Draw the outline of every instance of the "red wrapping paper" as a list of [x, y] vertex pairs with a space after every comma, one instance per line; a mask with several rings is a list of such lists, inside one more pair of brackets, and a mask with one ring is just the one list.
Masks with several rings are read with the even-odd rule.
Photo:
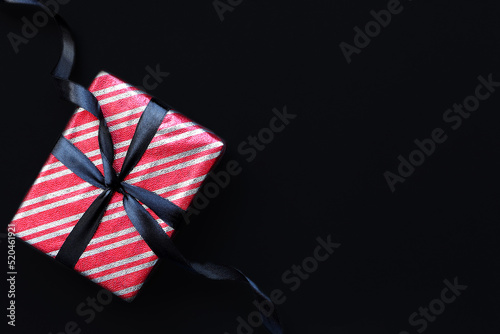
[[[224, 145], [221, 139], [176, 111], [169, 111], [158, 131], [139, 162], [124, 181], [154, 192], [186, 210], [206, 176], [223, 151]], [[60, 162], [51, 154], [25, 198], [13, 220], [16, 236], [54, 258], [73, 227], [102, 190], [81, 179]], [[133, 226], [125, 212], [121, 194], [116, 191], [93, 238], [75, 266], [76, 271], [122, 298], [130, 301], [135, 297], [158, 259]], [[120, 170], [140, 116], [151, 99], [149, 95], [105, 72], [101, 72], [92, 83], [89, 89], [98, 99], [111, 134], [115, 151], [114, 170]], [[90, 159], [103, 174], [103, 170], [97, 136], [98, 124], [97, 117], [79, 107], [71, 118], [63, 134], [70, 141]], [[170, 237], [175, 231], [154, 214], [151, 210], [147, 209]]]

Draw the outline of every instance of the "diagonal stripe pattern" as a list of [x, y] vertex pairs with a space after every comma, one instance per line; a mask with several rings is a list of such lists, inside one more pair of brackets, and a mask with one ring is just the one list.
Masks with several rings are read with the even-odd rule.
[[[221, 139], [176, 111], [169, 111], [143, 156], [125, 179], [127, 183], [149, 190], [186, 210], [212, 167], [223, 150], [223, 143]], [[50, 256], [55, 257], [67, 237], [88, 207], [103, 191], [78, 177], [51, 154], [20, 207], [13, 220], [17, 232], [17, 236]], [[136, 295], [158, 259], [138, 233], [125, 213], [122, 194], [114, 193], [96, 232], [74, 268], [80, 273], [126, 300], [132, 300]], [[115, 152], [114, 169], [120, 171], [139, 119], [152, 97], [107, 73], [102, 71], [95, 79], [89, 89], [98, 100], [110, 130]], [[99, 150], [98, 131], [99, 123], [94, 115], [78, 107], [62, 135], [88, 157], [100, 172], [104, 172]], [[143, 205], [168, 235], [172, 235], [174, 231], [148, 208]]]

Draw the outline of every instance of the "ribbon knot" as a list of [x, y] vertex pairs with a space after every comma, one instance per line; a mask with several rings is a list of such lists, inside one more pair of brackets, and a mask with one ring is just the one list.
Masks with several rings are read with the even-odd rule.
[[123, 186], [122, 185], [122, 181], [115, 175], [107, 185], [106, 183], [106, 189], [110, 190], [113, 192], [118, 192], [123, 194], [124, 192]]
[[107, 189], [111, 190], [114, 194], [116, 192], [123, 194], [124, 194], [125, 191], [121, 183], [113, 183], [115, 184], [110, 184]]

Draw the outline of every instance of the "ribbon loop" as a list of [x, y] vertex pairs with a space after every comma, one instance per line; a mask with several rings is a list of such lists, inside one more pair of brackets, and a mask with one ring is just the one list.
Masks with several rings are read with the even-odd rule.
[[53, 150], [52, 153], [55, 157], [78, 176], [89, 183], [99, 188], [104, 189], [106, 188], [104, 178], [102, 174], [89, 159], [68, 140], [64, 137], [62, 135]]
[[142, 157], [148, 146], [156, 134], [168, 111], [160, 106], [152, 100], [151, 100], [141, 116], [124, 161], [119, 176], [120, 181], [123, 181], [136, 165]]
[[123, 182], [122, 186], [126, 192], [135, 198], [139, 201], [143, 203], [152, 210], [155, 214], [172, 228], [177, 229], [179, 223], [183, 218], [183, 210], [168, 200], [160, 196], [153, 192], [148, 191], [142, 188]]

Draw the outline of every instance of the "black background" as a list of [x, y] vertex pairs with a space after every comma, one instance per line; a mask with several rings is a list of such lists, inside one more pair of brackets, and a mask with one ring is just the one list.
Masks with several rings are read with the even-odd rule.
[[[243, 270], [267, 292], [278, 287], [286, 292], [287, 300], [279, 309], [288, 333], [417, 333], [408, 323], [408, 316], [440, 295], [446, 278], [469, 286], [424, 333], [499, 333], [500, 290], [499, 251], [500, 90], [493, 94], [455, 132], [442, 119], [444, 111], [474, 93], [479, 74], [500, 80], [500, 5], [495, 1], [402, 1], [404, 10], [348, 64], [338, 46], [343, 41], [353, 44], [355, 26], [362, 27], [371, 20], [370, 11], [385, 9], [388, 1], [244, 1], [220, 20], [211, 1], [165, 1], [73, 0], [60, 10], [72, 28], [77, 44], [77, 61], [72, 79], [87, 86], [102, 68], [140, 86], [148, 65], [171, 73], [152, 93], [227, 140], [227, 151], [218, 168], [223, 169], [228, 160], [238, 160], [244, 168], [209, 206], [177, 234], [176, 243], [189, 258], [230, 264]], [[78, 304], [97, 295], [100, 287], [17, 241], [16, 328], [7, 327], [5, 314], [0, 317], [8, 333], [60, 333], [68, 321], [77, 321], [83, 333], [236, 333], [236, 317], [253, 311], [251, 292], [237, 284], [212, 282], [192, 276], [162, 261], [131, 305], [115, 298], [89, 325], [74, 312]], [[15, 54], [6, 36], [8, 32], [20, 33], [23, 15], [30, 19], [35, 11], [25, 7], [0, 4], [0, 72], [1, 120], [2, 230], [9, 223], [75, 108], [59, 99], [49, 76], [61, 50], [56, 26], [51, 22]], [[383, 176], [385, 171], [397, 172], [399, 154], [407, 157], [416, 147], [413, 140], [427, 138], [435, 127], [443, 127], [449, 138], [392, 194]], [[312, 254], [318, 237], [330, 236], [343, 245], [293, 293], [281, 279], [282, 273]], [[236, 150], [239, 144], [269, 124], [273, 108], [299, 115], [250, 163]], [[6, 274], [2, 274], [2, 309], [7, 308]], [[7, 242], [2, 238], [2, 267], [7, 271]], [[254, 333], [266, 333], [262, 327]]]

